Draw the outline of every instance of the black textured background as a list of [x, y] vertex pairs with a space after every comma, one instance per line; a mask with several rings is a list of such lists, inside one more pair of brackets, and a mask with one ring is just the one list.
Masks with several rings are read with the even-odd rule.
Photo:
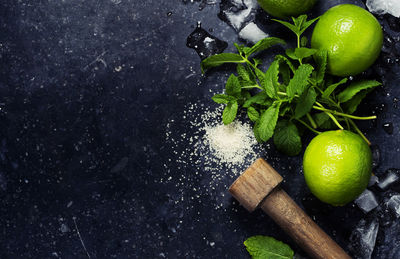
[[[0, 258], [88, 258], [80, 239], [80, 235], [91, 258], [249, 258], [241, 242], [248, 237], [257, 234], [270, 235], [290, 244], [297, 253], [304, 254], [268, 217], [259, 212], [249, 214], [227, 195], [226, 187], [232, 182], [230, 178], [210, 194], [205, 189], [195, 192], [192, 188], [204, 183], [205, 176], [194, 174], [199, 168], [189, 166], [182, 172], [169, 144], [166, 140], [166, 124], [175, 118], [174, 128], [185, 128], [187, 123], [180, 115], [188, 103], [195, 102], [211, 105], [209, 88], [220, 92], [229, 71], [217, 70], [205, 77], [201, 76], [197, 53], [185, 46], [187, 36], [192, 32], [197, 21], [201, 21], [203, 28], [211, 29], [213, 35], [228, 42], [228, 50], [233, 50], [232, 43], [238, 41], [236, 33], [225, 23], [217, 18], [218, 4], [205, 6], [204, 10], [199, 10], [199, 2], [163, 0], [62, 0], [56, 1], [0, 0]], [[399, 167], [399, 151], [400, 147], [397, 99], [400, 95], [400, 75], [399, 71], [400, 35], [399, 20], [387, 16], [379, 18], [386, 32], [385, 50], [377, 64], [362, 76], [382, 79], [385, 85], [374, 92], [363, 105], [360, 114], [378, 113], [379, 119], [375, 122], [360, 123], [361, 127], [368, 137], [380, 149], [380, 163], [376, 170], [378, 175], [392, 167]], [[301, 158], [289, 158], [274, 151], [273, 147], [264, 155], [287, 180], [283, 186], [315, 220], [347, 250], [349, 235], [356, 222], [364, 216], [353, 204], [340, 208], [333, 208], [318, 202], [309, 194], [300, 172]], [[215, 194], [225, 193], [224, 208], [215, 209]], [[381, 126], [388, 122], [393, 123], [393, 134], [387, 134]], [[187, 185], [176, 182], [181, 174], [189, 176]], [[385, 247], [385, 242], [378, 237], [377, 245]], [[325, 7], [321, 4], [315, 10], [316, 15]]]

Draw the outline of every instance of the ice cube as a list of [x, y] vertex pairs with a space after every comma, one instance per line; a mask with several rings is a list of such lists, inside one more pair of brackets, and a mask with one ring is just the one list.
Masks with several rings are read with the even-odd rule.
[[386, 205], [388, 208], [396, 218], [399, 218], [400, 216], [400, 195], [394, 195], [387, 201]]
[[376, 175], [372, 175], [369, 182], [368, 187], [370, 187], [378, 183], [379, 183], [379, 179]]
[[400, 173], [400, 169], [396, 169], [392, 168], [393, 169], [388, 169], [386, 172], [386, 174], [380, 181], [377, 185], [380, 189], [385, 190], [389, 188], [392, 184], [399, 181], [400, 177], [399, 178]]
[[222, 0], [220, 4], [220, 11], [218, 15], [219, 18], [224, 21], [230, 25], [238, 32], [249, 22], [254, 21], [255, 17], [256, 10], [258, 5], [256, 0]]
[[374, 209], [378, 206], [378, 203], [376, 198], [372, 191], [371, 191], [367, 189], [355, 200], [355, 202], [360, 209], [365, 213], [367, 213]]
[[374, 13], [382, 15], [388, 13], [396, 17], [400, 17], [400, 1], [398, 0], [367, 0], [366, 4], [369, 10]]
[[378, 220], [375, 218], [371, 219], [361, 219], [355, 228], [350, 237], [350, 250], [354, 253], [356, 258], [370, 259], [375, 246], [377, 234], [378, 234], [379, 226]]
[[220, 53], [224, 51], [228, 46], [227, 42], [223, 41], [212, 35], [202, 28], [201, 27], [201, 23], [198, 23], [196, 29], [188, 36], [186, 46], [194, 49], [202, 60], [212, 55]]
[[259, 28], [254, 22], [251, 22], [245, 26], [239, 33], [239, 37], [249, 42], [254, 44], [258, 42], [258, 41], [267, 37], [269, 36]]

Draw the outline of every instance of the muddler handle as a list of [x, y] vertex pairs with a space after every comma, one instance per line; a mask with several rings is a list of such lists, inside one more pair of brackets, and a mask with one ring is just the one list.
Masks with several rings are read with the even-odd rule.
[[287, 234], [291, 236], [298, 245], [308, 253], [311, 257], [321, 259], [347, 259], [351, 257], [334, 241], [300, 208], [280, 186], [283, 179], [266, 161], [260, 158], [249, 167], [229, 188], [229, 192], [249, 211], [254, 211], [256, 208], [260, 208], [274, 220]]

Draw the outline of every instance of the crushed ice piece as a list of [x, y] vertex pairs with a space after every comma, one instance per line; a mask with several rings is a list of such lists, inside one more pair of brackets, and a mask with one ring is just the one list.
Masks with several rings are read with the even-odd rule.
[[378, 183], [379, 183], [379, 179], [376, 175], [372, 175], [369, 182], [368, 187], [370, 187]]
[[393, 214], [397, 218], [399, 218], [400, 216], [400, 195], [394, 195], [387, 201], [386, 205], [388, 208]]
[[244, 40], [245, 40], [254, 44], [258, 42], [260, 40], [268, 37], [268, 34], [267, 34], [258, 27], [254, 22], [251, 22], [245, 26], [239, 33], [239, 37]]
[[374, 209], [378, 206], [378, 203], [376, 198], [373, 192], [367, 189], [355, 200], [355, 202], [360, 209], [365, 213], [367, 213]]
[[355, 257], [357, 258], [370, 259], [374, 249], [379, 228], [378, 220], [375, 218], [371, 220], [361, 219], [352, 233], [350, 237], [350, 242], [351, 240], [350, 246], [351, 250], [355, 253]]
[[375, 249], [377, 253], [374, 253], [374, 258], [384, 259], [387, 258], [400, 258], [400, 245], [399, 247], [400, 239], [400, 224], [399, 220], [392, 220], [388, 226], [382, 229], [380, 224], [379, 238], [378, 236], [379, 243], [379, 247], [378, 244]]
[[195, 30], [188, 36], [186, 46], [194, 49], [202, 60], [210, 56], [221, 53], [226, 49], [228, 45], [227, 42], [223, 41], [212, 35], [202, 28], [199, 23]]
[[400, 17], [400, 1], [398, 0], [367, 0], [366, 4], [371, 13], [375, 13], [381, 15], [388, 13], [396, 17]]
[[255, 15], [258, 5], [256, 0], [222, 0], [220, 4], [220, 11], [218, 15], [219, 18], [227, 23], [234, 28], [238, 32], [249, 22], [253, 21], [255, 19]]
[[400, 179], [399, 175], [400, 173], [400, 169], [388, 169], [384, 178], [380, 180], [380, 181], [377, 185], [380, 189], [385, 190], [389, 188], [390, 186], [391, 185], [396, 182]]

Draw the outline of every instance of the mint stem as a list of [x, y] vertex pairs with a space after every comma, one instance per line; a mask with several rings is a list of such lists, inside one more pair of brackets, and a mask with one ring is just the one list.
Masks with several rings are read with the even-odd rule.
[[311, 125], [314, 129], [317, 128], [317, 124], [316, 123], [312, 117], [308, 112], [306, 115], [311, 124]]
[[354, 121], [350, 119], [349, 121], [350, 123], [359, 135], [366, 141], [369, 146], [371, 145], [371, 143], [361, 131], [354, 122]]
[[309, 125], [307, 123], [300, 119], [295, 119], [302, 124], [307, 128], [314, 133], [318, 135], [322, 133], [323, 132], [318, 131], [314, 129]]
[[257, 88], [261, 90], [265, 90], [257, 84], [258, 85], [252, 85], [240, 87], [243, 89], [250, 89]]
[[364, 117], [356, 116], [351, 115], [335, 111], [336, 110], [332, 110], [316, 106], [313, 106], [314, 109], [322, 111], [331, 113], [331, 114], [340, 116], [345, 117], [352, 119], [359, 120], [370, 120], [378, 118], [375, 115], [373, 116]]
[[335, 117], [336, 116], [334, 116], [329, 112], [325, 111], [325, 112], [332, 120], [337, 126], [339, 129], [344, 130], [344, 127], [339, 123]]

